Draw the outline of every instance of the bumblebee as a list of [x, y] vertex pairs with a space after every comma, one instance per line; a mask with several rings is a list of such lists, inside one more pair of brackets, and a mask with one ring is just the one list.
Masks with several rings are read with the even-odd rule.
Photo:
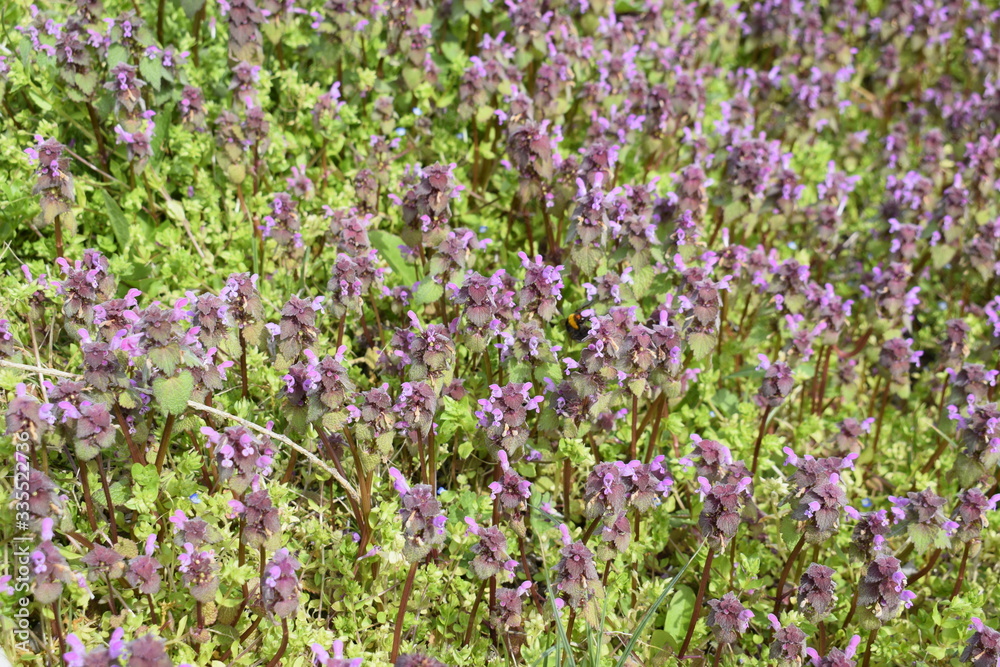
[[590, 329], [589, 320], [582, 315], [582, 311], [578, 311], [570, 314], [565, 321], [565, 328], [570, 338], [576, 341], [583, 341], [589, 333]]

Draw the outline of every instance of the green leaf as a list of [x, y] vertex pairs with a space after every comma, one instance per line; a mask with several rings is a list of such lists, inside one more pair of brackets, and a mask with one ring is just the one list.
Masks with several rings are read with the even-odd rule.
[[177, 415], [184, 411], [194, 388], [194, 380], [192, 374], [186, 370], [173, 377], [156, 379], [153, 383], [153, 392], [155, 397], [163, 410], [169, 414]]
[[576, 248], [571, 252], [572, 259], [578, 266], [582, 274], [587, 277], [595, 276], [601, 259], [601, 251], [589, 245]]
[[480, 106], [476, 111], [476, 122], [481, 125], [485, 125], [490, 120], [494, 114], [494, 110], [488, 105]]
[[129, 56], [127, 49], [120, 44], [112, 44], [108, 49], [106, 59], [106, 63], [108, 70], [112, 69], [119, 64], [128, 62]]
[[465, 57], [463, 46], [456, 42], [445, 42], [440, 45], [441, 51], [445, 58], [450, 62], [456, 62]]
[[381, 256], [389, 265], [394, 273], [401, 277], [403, 285], [412, 285], [416, 280], [414, 267], [405, 262], [398, 247], [405, 244], [399, 236], [380, 230], [373, 230], [368, 233], [370, 240]]
[[151, 140], [151, 149], [154, 155], [154, 161], [158, 162], [162, 154], [162, 147], [171, 126], [170, 120], [173, 116], [174, 106], [163, 106], [160, 110], [162, 117], [161, 121], [156, 123]]
[[159, 59], [144, 58], [140, 60], [139, 69], [142, 77], [154, 90], [159, 91], [161, 87], [164, 69]]
[[205, 2], [205, 0], [179, 0], [180, 4], [188, 18], [192, 19], [197, 12], [201, 9]]
[[693, 610], [696, 595], [694, 590], [687, 586], [680, 586], [672, 597], [666, 613], [663, 629], [670, 639], [678, 646], [685, 633], [688, 621]]
[[696, 359], [701, 359], [707, 356], [714, 349], [716, 342], [716, 337], [710, 334], [698, 332], [690, 335], [687, 341]]
[[939, 244], [931, 248], [931, 255], [934, 268], [939, 269], [944, 267], [953, 257], [955, 255], [956, 249], [949, 245], [943, 244]]
[[917, 523], [914, 523], [909, 526], [908, 532], [908, 536], [913, 544], [916, 551], [921, 554], [926, 552], [931, 545], [935, 542], [935, 533], [941, 530], [935, 527], [922, 525]]
[[729, 203], [723, 210], [723, 219], [725, 224], [730, 224], [740, 216], [747, 212], [748, 208], [741, 200], [736, 200]]
[[150, 490], [159, 488], [159, 475], [154, 464], [145, 465], [137, 463], [132, 463], [131, 472], [133, 480], [140, 488]]
[[413, 295], [413, 301], [415, 305], [422, 305], [427, 303], [431, 303], [438, 300], [443, 295], [444, 291], [443, 287], [439, 284], [430, 279], [426, 279], [420, 283]]
[[98, 80], [97, 71], [91, 70], [85, 73], [77, 73], [75, 76], [75, 81], [78, 88], [87, 96], [92, 95], [96, 87]]
[[402, 74], [403, 78], [409, 90], [414, 90], [419, 87], [424, 80], [425, 74], [416, 68], [412, 67], [403, 67]]
[[120, 250], [125, 251], [129, 247], [130, 237], [130, 227], [122, 210], [109, 193], [105, 190], [101, 190], [104, 199], [105, 207], [111, 227]]
[[653, 282], [655, 275], [655, 271], [652, 265], [646, 265], [639, 269], [632, 272], [632, 292], [638, 301], [648, 294]]

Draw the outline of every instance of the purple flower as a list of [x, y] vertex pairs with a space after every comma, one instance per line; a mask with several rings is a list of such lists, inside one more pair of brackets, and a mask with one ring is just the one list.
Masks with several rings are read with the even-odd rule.
[[518, 474], [510, 465], [506, 452], [499, 450], [497, 455], [501, 468], [501, 475], [498, 481], [490, 483], [491, 499], [499, 501], [501, 511], [510, 521], [512, 527], [520, 537], [525, 537], [525, 529], [523, 518], [527, 510], [527, 504], [531, 494], [531, 483]]
[[391, 467], [388, 472], [394, 481], [394, 485], [401, 498], [401, 506], [399, 511], [405, 542], [403, 554], [411, 562], [418, 562], [424, 559], [431, 551], [444, 543], [446, 518], [441, 512], [441, 503], [435, 498], [433, 489], [429, 485], [423, 484], [410, 487], [396, 468]]
[[310, 648], [313, 654], [312, 663], [318, 667], [361, 667], [363, 660], [362, 658], [347, 659], [343, 657], [344, 642], [340, 640], [334, 640], [331, 650], [333, 654], [332, 656], [319, 643], [313, 643]]
[[900, 568], [900, 563], [896, 558], [889, 556], [880, 556], [870, 563], [859, 584], [858, 604], [866, 608], [875, 619], [882, 622], [890, 620], [898, 614], [902, 606], [910, 607], [915, 594], [905, 589], [907, 578]]
[[778, 407], [791, 392], [794, 385], [794, 380], [791, 368], [787, 364], [780, 362], [770, 363], [764, 355], [759, 355], [761, 363], [758, 369], [764, 369], [765, 371], [761, 386], [757, 395], [757, 399], [760, 404], [772, 408]]
[[396, 329], [389, 344], [390, 351], [382, 354], [379, 361], [380, 365], [390, 372], [413, 381], [431, 379], [435, 386], [453, 368], [456, 356], [456, 347], [446, 326], [436, 324], [422, 326], [414, 311], [408, 311], [407, 315], [411, 324], [411, 329]]
[[497, 526], [480, 527], [472, 517], [466, 517], [465, 521], [468, 526], [468, 533], [476, 536], [480, 539], [471, 549], [475, 555], [471, 563], [473, 571], [478, 578], [482, 580], [497, 576], [502, 572], [507, 572], [511, 579], [518, 562], [509, 558], [507, 551], [507, 539]]
[[957, 433], [956, 440], [964, 445], [963, 455], [974, 464], [975, 468], [970, 474], [963, 474], [962, 478], [971, 477], [976, 480], [994, 467], [1000, 459], [1000, 411], [996, 403], [981, 403], [972, 398], [967, 404], [964, 414], [954, 405], [948, 406], [949, 418], [957, 423]]
[[271, 203], [271, 215], [264, 216], [263, 220], [262, 233], [265, 238], [274, 238], [279, 246], [288, 246], [297, 240], [301, 226], [299, 216], [296, 210], [297, 204], [287, 192], [279, 192], [274, 197]]
[[770, 647], [769, 656], [771, 660], [777, 661], [777, 664], [788, 667], [801, 665], [806, 656], [806, 643], [807, 635], [793, 623], [783, 628], [774, 614], [768, 614], [768, 619], [774, 631], [773, 641]]
[[628, 500], [628, 488], [622, 477], [622, 472], [617, 462], [604, 462], [596, 465], [588, 477], [584, 491], [585, 512], [586, 519], [594, 519], [608, 514], [617, 515], [623, 511]]
[[403, 239], [411, 248], [422, 244], [434, 247], [443, 240], [451, 213], [450, 206], [451, 199], [457, 198], [464, 187], [455, 183], [453, 171], [457, 165], [453, 163], [447, 166], [435, 164], [422, 169], [419, 182], [404, 195], [402, 202], [402, 213], [404, 225]]
[[128, 116], [137, 115], [136, 108], [140, 112], [145, 109], [145, 103], [140, 90], [147, 84], [138, 78], [137, 73], [138, 69], [134, 66], [124, 63], [120, 63], [108, 71], [110, 78], [105, 85], [106, 90], [113, 91], [117, 110], [123, 110]]
[[519, 252], [518, 255], [525, 270], [525, 275], [522, 288], [518, 293], [518, 305], [524, 313], [536, 313], [545, 322], [550, 322], [557, 313], [557, 305], [561, 298], [561, 291], [564, 286], [561, 275], [563, 269], [561, 265], [554, 266], [543, 263], [541, 256], [536, 256], [532, 262], [524, 252]]
[[474, 272], [468, 272], [461, 287], [449, 283], [448, 287], [452, 293], [452, 300], [463, 307], [462, 320], [464, 327], [461, 331], [466, 346], [473, 352], [482, 352], [493, 338], [519, 317], [519, 309], [515, 300], [516, 293], [512, 279], [505, 271], [501, 269], [488, 278]]
[[521, 598], [530, 590], [533, 582], [525, 581], [515, 588], [505, 586], [498, 588], [496, 609], [491, 617], [491, 624], [498, 629], [511, 630], [521, 627], [523, 606]]
[[791, 518], [805, 523], [805, 537], [811, 543], [819, 544], [829, 538], [837, 529], [842, 511], [847, 502], [846, 494], [840, 483], [839, 470], [853, 467], [853, 460], [857, 456], [852, 454], [844, 458], [834, 457], [817, 460], [810, 456], [800, 459], [787, 446], [784, 450], [788, 457], [786, 462], [797, 466], [798, 470], [791, 476], [790, 481], [796, 488], [789, 500], [792, 507]]
[[427, 437], [433, 425], [433, 420], [438, 404], [437, 395], [433, 387], [425, 382], [404, 382], [401, 386], [399, 396], [393, 410], [400, 418], [396, 425], [397, 429], [406, 434], [413, 441]]
[[281, 618], [289, 618], [298, 610], [299, 583], [296, 572], [302, 565], [291, 555], [286, 547], [277, 551], [264, 570], [264, 575], [261, 582], [262, 600], [264, 608], [268, 613]]
[[63, 313], [73, 324], [72, 332], [81, 326], [89, 326], [94, 319], [95, 305], [108, 301], [113, 297], [117, 289], [117, 280], [109, 271], [110, 264], [106, 258], [95, 250], [85, 250], [81, 260], [76, 260], [72, 265], [64, 258], [57, 258], [56, 262], [59, 266], [64, 277], [60, 282], [52, 281], [57, 288], [57, 293], [64, 297]]
[[226, 314], [228, 322], [236, 326], [240, 329], [244, 329], [250, 325], [263, 319], [263, 306], [257, 286], [258, 275], [246, 273], [237, 273], [229, 276], [224, 287], [219, 296], [225, 303], [227, 307]]
[[156, 594], [160, 590], [161, 582], [161, 577], [158, 571], [162, 566], [157, 559], [153, 557], [156, 546], [156, 536], [154, 532], [147, 537], [145, 545], [145, 553], [129, 560], [127, 568], [124, 576], [129, 585], [138, 590], [141, 594], [148, 595]]
[[920, 358], [924, 352], [912, 350], [913, 339], [895, 338], [885, 342], [881, 349], [879, 356], [879, 364], [889, 375], [892, 382], [896, 384], [909, 384], [910, 364], [920, 367]]
[[835, 585], [833, 581], [834, 569], [817, 563], [811, 563], [802, 575], [797, 594], [799, 604], [809, 620], [815, 622], [825, 618], [832, 611], [837, 598], [835, 594]]
[[201, 88], [189, 85], [184, 86], [179, 104], [181, 116], [181, 121], [188, 127], [197, 131], [203, 131], [206, 129], [205, 124], [205, 99]]
[[596, 598], [603, 596], [603, 587], [594, 563], [594, 553], [579, 541], [573, 542], [569, 536], [568, 528], [564, 524], [559, 527], [562, 533], [564, 546], [560, 552], [561, 558], [554, 567], [555, 574], [553, 582], [556, 588], [564, 596], [564, 600], [573, 608], [579, 611], [590, 624], [596, 623]]
[[868, 418], [859, 423], [856, 419], [850, 418], [846, 418], [837, 425], [839, 430], [835, 437], [835, 443], [838, 450], [854, 453], [859, 453], [861, 446], [859, 441], [862, 434], [870, 431], [871, 426], [874, 422], [874, 418]]
[[845, 513], [857, 522], [853, 530], [849, 552], [855, 560], [866, 561], [874, 560], [885, 544], [886, 539], [891, 529], [898, 521], [898, 517], [894, 514], [890, 516], [884, 509], [862, 514], [850, 506], [845, 506]]
[[928, 488], [920, 492], [909, 492], [906, 498], [888, 497], [894, 505], [892, 513], [907, 526], [907, 534], [919, 553], [923, 553], [933, 544], [940, 547], [948, 545], [948, 538], [960, 525], [947, 519], [943, 510], [946, 500], [942, 497], [935, 494]]
[[[51, 517], [53, 518], [61, 516], [67, 496], [60, 494], [57, 486], [41, 471], [29, 468], [27, 480], [26, 500], [28, 513], [30, 518], [29, 527], [34, 530], [38, 530], [43, 519]], [[25, 455], [18, 453], [22, 460]], [[16, 489], [13, 497], [17, 498]], [[10, 416], [8, 416], [8, 425], [10, 422]]]
[[985, 513], [996, 509], [997, 504], [1000, 500], [1000, 493], [988, 498], [979, 488], [972, 488], [962, 491], [958, 496], [958, 504], [956, 511], [958, 522], [957, 538], [963, 542], [967, 542], [979, 538], [982, 531], [988, 524]]
[[390, 454], [395, 433], [395, 428], [397, 420], [392, 411], [394, 403], [388, 391], [389, 387], [388, 382], [367, 391], [360, 392], [358, 405], [349, 405], [348, 409], [355, 436], [358, 441], [367, 445], [371, 450], [386, 458]]
[[34, 584], [34, 597], [39, 604], [46, 605], [52, 603], [60, 597], [64, 584], [76, 582], [80, 583], [63, 556], [53, 542], [53, 521], [50, 517], [41, 520], [40, 544], [30, 555], [30, 568]]
[[317, 340], [316, 313], [322, 309], [321, 305], [324, 297], [318, 296], [308, 300], [292, 295], [283, 307], [276, 337], [279, 351], [286, 359], [293, 360], [305, 349], [312, 347]]
[[601, 532], [601, 542], [598, 546], [597, 551], [598, 556], [601, 560], [608, 561], [613, 560], [616, 555], [626, 553], [631, 542], [632, 527], [627, 513], [623, 512], [615, 516], [606, 517]]
[[88, 579], [92, 581], [104, 577], [111, 579], [118, 579], [124, 572], [125, 566], [123, 557], [112, 549], [96, 544], [91, 551], [81, 558], [81, 562], [88, 566]]
[[178, 509], [170, 516], [169, 521], [174, 527], [174, 543], [178, 546], [183, 546], [187, 541], [197, 548], [205, 544], [211, 544], [217, 542], [219, 538], [218, 532], [202, 519], [197, 517], [188, 519], [182, 510]]
[[712, 548], [717, 552], [721, 552], [735, 535], [742, 519], [741, 515], [747, 503], [752, 502], [752, 479], [747, 476], [737, 480], [717, 483], [713, 487], [704, 476], [698, 479], [704, 499], [704, 504], [699, 517], [698, 525]]
[[166, 653], [166, 645], [164, 640], [147, 634], [128, 643], [129, 660], [126, 667], [172, 667], [172, 662]]
[[338, 254], [331, 270], [331, 277], [327, 284], [330, 312], [337, 318], [343, 318], [347, 312], [361, 313], [363, 298], [374, 287], [376, 292], [381, 290], [383, 276], [385, 269], [377, 267], [378, 255], [377, 250], [372, 249], [353, 256], [343, 253]]
[[242, 501], [230, 501], [231, 506], [235, 503], [234, 510], [244, 518], [243, 539], [250, 545], [254, 547], [273, 547], [275, 542], [280, 538], [280, 524], [278, 508], [273, 506], [270, 495], [266, 489], [258, 489], [246, 495]]
[[542, 396], [531, 397], [529, 393], [533, 385], [529, 383], [510, 383], [502, 387], [495, 384], [490, 386], [491, 393], [489, 398], [479, 400], [480, 409], [475, 414], [491, 445], [506, 452], [508, 456], [514, 457], [527, 441], [529, 430], [527, 423], [527, 413], [532, 410], [537, 412], [543, 400]]
[[36, 135], [37, 146], [25, 150], [31, 160], [37, 163], [36, 175], [37, 181], [33, 188], [33, 194], [41, 194], [40, 203], [42, 212], [41, 219], [45, 225], [51, 224], [56, 217], [70, 211], [75, 200], [75, 193], [72, 176], [69, 171], [70, 157], [62, 157], [66, 147], [53, 139], [44, 140], [40, 135]]
[[741, 634], [745, 633], [749, 628], [749, 621], [754, 616], [753, 612], [743, 607], [738, 598], [730, 591], [720, 599], [710, 600], [706, 603], [710, 609], [707, 619], [707, 625], [712, 629], [719, 644], [731, 644], [736, 642]]
[[728, 467], [734, 462], [729, 448], [717, 441], [705, 439], [696, 434], [692, 434], [691, 438], [694, 443], [692, 454], [688, 457], [681, 458], [678, 462], [686, 467], [695, 467], [696, 478], [705, 477], [709, 483], [716, 483], [722, 480], [727, 474]]
[[67, 667], [110, 667], [120, 664], [119, 660], [124, 654], [126, 645], [123, 639], [124, 629], [118, 628], [113, 631], [107, 648], [99, 648], [88, 652], [79, 638], [74, 632], [66, 636], [66, 643], [71, 649], [63, 655]]
[[269, 436], [258, 437], [245, 427], [238, 425], [227, 427], [221, 434], [210, 427], [202, 427], [201, 432], [214, 446], [221, 479], [228, 481], [231, 488], [238, 493], [245, 491], [256, 478], [270, 476], [275, 452]]
[[855, 667], [856, 663], [853, 659], [862, 638], [858, 635], [854, 635], [851, 639], [846, 649], [842, 650], [837, 648], [830, 649], [825, 656], [821, 657], [815, 649], [806, 649], [813, 667]]
[[986, 626], [980, 618], [973, 617], [970, 624], [969, 629], [974, 631], [973, 635], [968, 639], [966, 647], [960, 658], [961, 662], [969, 662], [975, 667], [994, 667], [1000, 663], [1000, 632]]
[[183, 544], [184, 552], [178, 555], [179, 570], [182, 574], [182, 582], [188, 587], [191, 594], [197, 601], [204, 604], [213, 601], [219, 586], [219, 580], [217, 574], [220, 567], [216, 561], [214, 551], [210, 550], [198, 550], [190, 543]]

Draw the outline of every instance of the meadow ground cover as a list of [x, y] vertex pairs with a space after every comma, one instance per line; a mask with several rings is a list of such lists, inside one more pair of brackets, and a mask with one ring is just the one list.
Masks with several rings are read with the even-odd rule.
[[0, 9], [0, 394], [3, 405], [0, 603], [3, 650], [19, 664], [82, 667], [260, 666], [655, 665], [1000, 665], [996, 509], [1000, 476], [1000, 9], [979, 0], [564, 1], [127, 0], [12, 1]]

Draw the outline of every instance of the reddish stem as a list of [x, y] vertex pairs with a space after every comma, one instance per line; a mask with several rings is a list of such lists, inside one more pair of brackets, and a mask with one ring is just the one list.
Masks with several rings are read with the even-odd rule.
[[683, 660], [687, 650], [690, 645], [701, 610], [711, 571], [711, 567], [714, 556], [714, 549], [709, 548], [702, 574], [696, 599], [685, 638], [678, 653], [678, 659]]
[[963, 550], [963, 554], [959, 570], [958, 577], [953, 588], [950, 598], [951, 601], [960, 593], [964, 580], [971, 544], [971, 542], [966, 542]]
[[751, 472], [751, 475], [755, 477], [758, 466], [758, 462], [760, 449], [765, 432], [767, 419], [772, 408], [768, 406], [764, 408], [760, 422], [758, 434], [754, 445], [754, 449]]
[[287, 619], [282, 618], [282, 641], [276, 653], [266, 667], [276, 667], [280, 662], [287, 648], [289, 637], [289, 633]]
[[403, 589], [395, 624], [393, 643], [389, 661], [394, 663], [398, 657], [406, 608], [413, 584], [418, 566], [418, 561], [411, 564]]
[[780, 614], [783, 598], [783, 589], [792, 566], [802, 549], [805, 543], [805, 535], [803, 534], [797, 542], [792, 551], [786, 560], [778, 581], [777, 587], [775, 604], [773, 613], [777, 616]]

